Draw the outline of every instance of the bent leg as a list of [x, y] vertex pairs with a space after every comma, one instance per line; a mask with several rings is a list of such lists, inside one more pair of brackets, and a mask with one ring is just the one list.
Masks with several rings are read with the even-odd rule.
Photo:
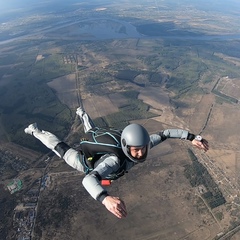
[[76, 114], [80, 117], [80, 119], [83, 124], [85, 133], [94, 128], [95, 128], [95, 125], [90, 117], [84, 110], [82, 107], [78, 107], [80, 108], [77, 108]]
[[81, 165], [82, 160], [81, 162], [83, 156], [77, 151], [71, 148], [64, 154], [63, 158], [68, 165], [75, 169], [79, 171], [84, 172], [84, 168], [82, 164]]
[[56, 145], [55, 150], [58, 152], [68, 165], [77, 170], [80, 171], [84, 172], [84, 168], [82, 164], [82, 157], [83, 157], [79, 152], [72, 148], [70, 146], [63, 142], [61, 142]]
[[65, 162], [76, 170], [84, 172], [84, 168], [81, 163], [82, 155], [80, 154], [65, 143], [61, 141], [53, 134], [49, 132], [43, 130], [39, 130], [36, 123], [30, 125], [24, 130], [26, 134], [28, 134], [32, 135], [39, 140], [48, 148], [53, 151], [56, 155], [65, 160]]
[[54, 152], [57, 156], [61, 157], [61, 155], [54, 149], [59, 142], [61, 142], [55, 135], [49, 132], [45, 131], [44, 130], [40, 131], [37, 126], [37, 123], [32, 123], [34, 124], [31, 124], [24, 130], [26, 134], [28, 134], [32, 135], [39, 140], [48, 148]]

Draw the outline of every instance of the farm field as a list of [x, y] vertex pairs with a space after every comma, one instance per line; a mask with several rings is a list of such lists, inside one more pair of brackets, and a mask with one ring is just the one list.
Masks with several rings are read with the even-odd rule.
[[[222, 236], [233, 240], [237, 239], [240, 223], [239, 203], [240, 175], [240, 160], [238, 143], [240, 139], [238, 120], [240, 116], [239, 66], [240, 44], [238, 39], [227, 38], [226, 33], [237, 33], [239, 24], [234, 17], [218, 15], [215, 11], [214, 18], [208, 21], [204, 12], [191, 10], [192, 18], [185, 15], [186, 9], [175, 11], [172, 5], [169, 9], [174, 15], [174, 23], [167, 22], [170, 11], [163, 11], [159, 22], [148, 21], [144, 18], [157, 19], [158, 8], [143, 8], [137, 0], [135, 16], [130, 15], [126, 6], [123, 12], [114, 4], [113, 8], [119, 15], [114, 20], [108, 9], [98, 9], [73, 12], [73, 17], [67, 10], [51, 22], [46, 14], [47, 28], [34, 23], [39, 16], [29, 25], [32, 19], [27, 19], [25, 27], [36, 29], [36, 31], [16, 32], [16, 38], [12, 37], [6, 42], [1, 42], [0, 59], [0, 159], [1, 186], [0, 207], [1, 211], [0, 230], [8, 240], [16, 237], [18, 227], [12, 223], [16, 205], [20, 210], [27, 193], [36, 182], [48, 176], [46, 187], [41, 189], [37, 203], [36, 219], [33, 232], [33, 240], [43, 240], [87, 239], [129, 239], [135, 240], [156, 239], [166, 240], [187, 239], [191, 240], [218, 239]], [[110, 193], [124, 198], [129, 214], [125, 220], [118, 220], [86, 193], [81, 184], [83, 174], [75, 171], [62, 160], [52, 154], [36, 140], [24, 133], [24, 129], [29, 123], [37, 122], [40, 128], [52, 132], [75, 148], [82, 136], [83, 128], [75, 112], [79, 105], [83, 106], [98, 126], [123, 128], [130, 122], [140, 123], [152, 134], [168, 128], [183, 128], [209, 139], [210, 149], [207, 153], [193, 149], [189, 141], [168, 140], [151, 150], [148, 161], [141, 164], [109, 187]], [[22, 179], [23, 189], [12, 196], [5, 187], [14, 178]], [[208, 33], [220, 35], [212, 37]]]

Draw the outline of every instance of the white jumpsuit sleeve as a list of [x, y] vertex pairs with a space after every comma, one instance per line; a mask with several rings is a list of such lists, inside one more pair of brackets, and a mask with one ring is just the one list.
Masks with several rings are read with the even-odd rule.
[[189, 132], [187, 130], [177, 129], [167, 129], [163, 131], [162, 132], [150, 135], [150, 148], [151, 148], [159, 144], [168, 138], [186, 139], [187, 139]]
[[98, 200], [98, 197], [103, 193], [107, 193], [106, 189], [103, 188], [100, 181], [109, 175], [117, 171], [120, 167], [120, 160], [115, 156], [109, 156], [102, 162], [89, 174], [85, 176], [82, 182], [83, 186], [94, 199]]

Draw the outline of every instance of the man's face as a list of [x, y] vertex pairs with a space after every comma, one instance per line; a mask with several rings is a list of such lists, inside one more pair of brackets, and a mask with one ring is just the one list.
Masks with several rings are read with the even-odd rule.
[[133, 158], [137, 159], [141, 159], [144, 155], [146, 153], [147, 147], [148, 146], [145, 146], [141, 147], [130, 147], [130, 153]]

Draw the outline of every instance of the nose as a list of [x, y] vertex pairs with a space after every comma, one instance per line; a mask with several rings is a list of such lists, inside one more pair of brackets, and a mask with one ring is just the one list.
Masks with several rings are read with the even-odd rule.
[[143, 149], [139, 149], [137, 152], [137, 155], [140, 157], [144, 156], [143, 155]]

